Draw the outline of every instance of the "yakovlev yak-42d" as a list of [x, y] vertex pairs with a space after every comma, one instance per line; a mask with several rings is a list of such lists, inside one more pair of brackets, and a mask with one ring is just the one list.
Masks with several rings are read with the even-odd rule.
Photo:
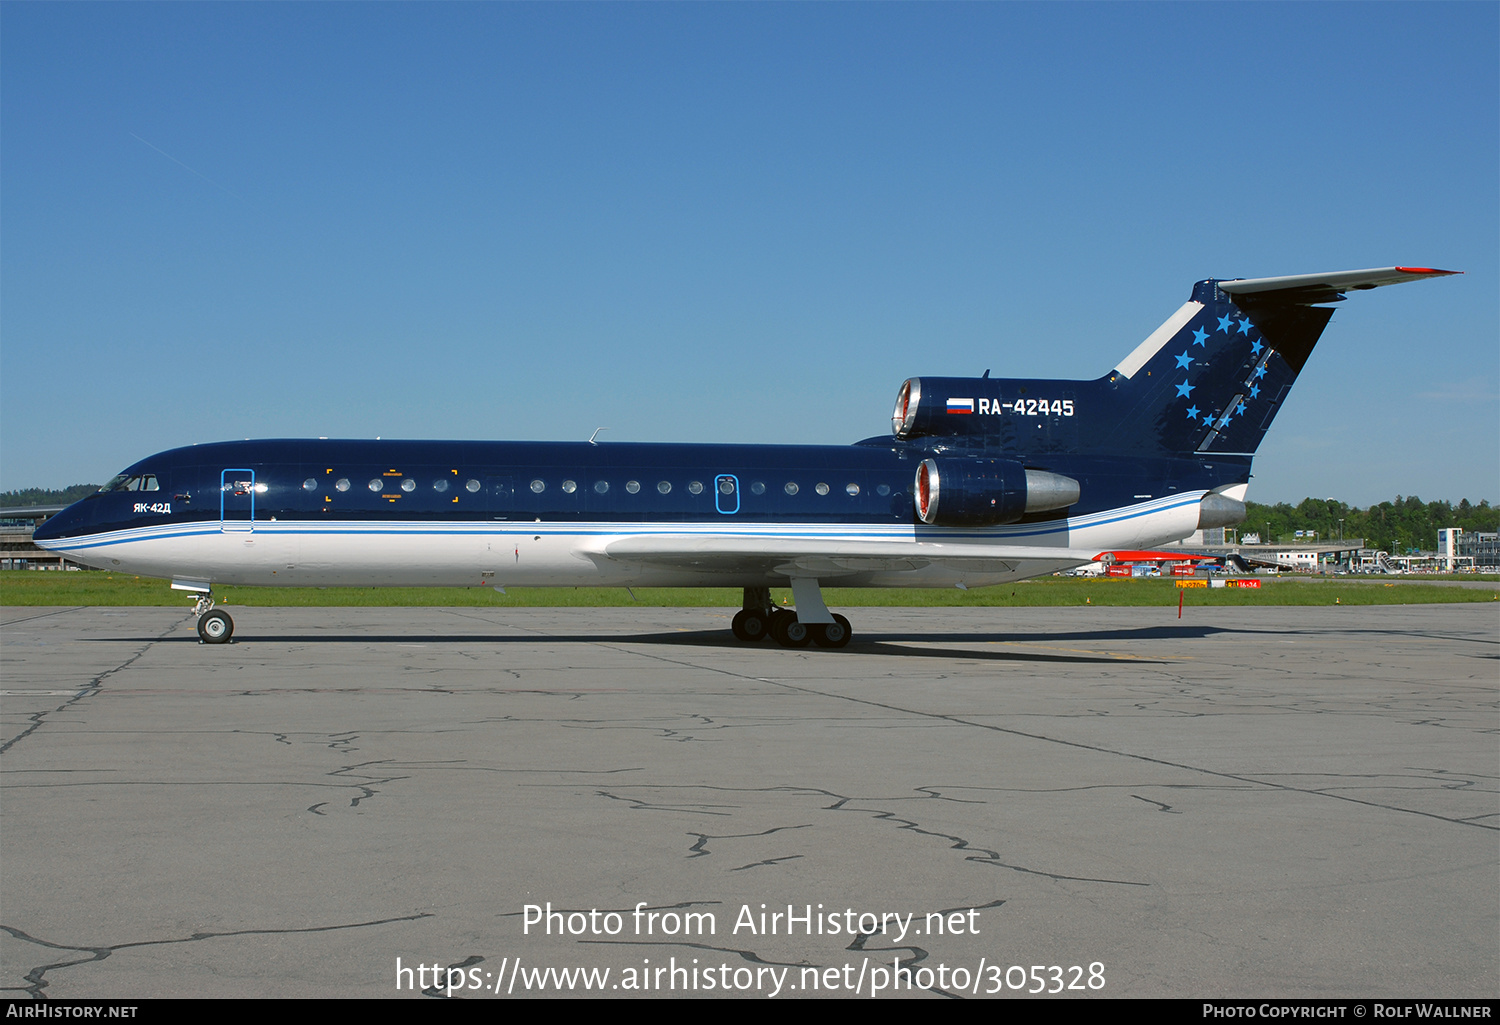
[[[209, 644], [229, 641], [234, 623], [212, 604], [211, 585], [350, 586], [506, 586], [644, 585], [740, 587], [745, 597], [732, 629], [741, 640], [842, 648], [851, 638], [849, 621], [825, 608], [820, 585], [975, 587], [1032, 577], [1088, 562], [1106, 550], [1147, 548], [1242, 519], [1252, 456], [1314, 347], [1343, 293], [1452, 273], [1428, 268], [1396, 267], [1298, 276], [1198, 282], [1189, 301], [1102, 378], [1084, 381], [914, 377], [899, 387], [891, 434], [844, 446], [315, 440], [264, 440], [197, 445], [152, 455], [38, 527], [35, 543], [87, 565], [170, 579], [173, 587], [197, 593], [198, 635]], [[775, 607], [769, 589], [790, 584], [796, 611]]]

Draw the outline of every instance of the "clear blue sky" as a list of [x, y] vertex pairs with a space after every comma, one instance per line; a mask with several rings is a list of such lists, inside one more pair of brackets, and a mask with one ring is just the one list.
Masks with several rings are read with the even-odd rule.
[[887, 432], [897, 385], [913, 374], [1096, 378], [1186, 300], [1193, 280], [1407, 264], [1460, 268], [1467, 276], [1380, 289], [1344, 303], [1259, 453], [1253, 500], [1500, 497], [1500, 5], [1460, 4], [49, 4], [0, 5], [0, 489], [101, 481], [150, 452], [200, 441], [273, 436], [584, 439], [600, 425], [606, 439], [840, 443]]

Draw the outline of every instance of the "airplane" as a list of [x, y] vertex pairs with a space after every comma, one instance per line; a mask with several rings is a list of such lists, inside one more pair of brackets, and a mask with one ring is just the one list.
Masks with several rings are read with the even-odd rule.
[[[821, 587], [982, 587], [1085, 565], [1105, 551], [1152, 548], [1202, 529], [1242, 523], [1253, 455], [1344, 293], [1456, 273], [1425, 267], [1391, 267], [1318, 274], [1196, 282], [1188, 301], [1106, 374], [1091, 381], [922, 376], [900, 385], [890, 434], [844, 446], [474, 441], [266, 440], [201, 444], [150, 455], [38, 527], [34, 543], [87, 566], [170, 579], [172, 588], [194, 593], [198, 635], [205, 644], [230, 642], [234, 621], [214, 604], [213, 585], [351, 586], [706, 586], [742, 588], [742, 608], [731, 623], [735, 637], [751, 643], [769, 636], [785, 647], [845, 648], [853, 634], [849, 620], [825, 607]], [[776, 606], [770, 588], [789, 585], [795, 609]]]

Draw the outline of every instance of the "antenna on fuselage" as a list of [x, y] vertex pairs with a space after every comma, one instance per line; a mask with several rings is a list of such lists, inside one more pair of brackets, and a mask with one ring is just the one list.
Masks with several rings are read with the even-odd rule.
[[593, 432], [587, 442], [592, 445], [596, 445], [598, 443], [594, 440], [599, 432], [609, 429], [606, 427], [599, 427]]

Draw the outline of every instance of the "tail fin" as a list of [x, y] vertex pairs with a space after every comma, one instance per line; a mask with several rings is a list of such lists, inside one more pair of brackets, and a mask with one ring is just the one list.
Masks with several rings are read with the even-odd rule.
[[903, 384], [892, 421], [897, 438], [941, 438], [952, 444], [1025, 456], [1057, 452], [1180, 455], [1189, 453], [1253, 455], [1334, 311], [1316, 304], [1341, 301], [1345, 292], [1454, 273], [1426, 268], [1399, 267], [1275, 278], [1199, 281], [1189, 301], [1104, 377], [1094, 381], [1059, 381], [974, 378], [914, 378]]
[[1426, 268], [1387, 268], [1274, 278], [1200, 281], [1194, 286], [1191, 299], [1099, 383], [1123, 401], [1116, 429], [1121, 439], [1137, 443], [1155, 442], [1171, 453], [1254, 454], [1332, 315], [1333, 308], [1314, 304], [1343, 301], [1345, 292], [1454, 273]]

